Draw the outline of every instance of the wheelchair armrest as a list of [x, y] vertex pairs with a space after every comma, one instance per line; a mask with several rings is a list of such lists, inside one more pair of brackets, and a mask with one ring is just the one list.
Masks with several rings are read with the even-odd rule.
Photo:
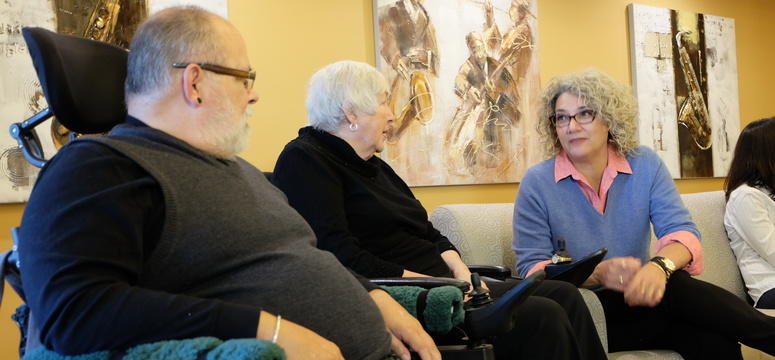
[[491, 265], [468, 265], [469, 271], [472, 273], [477, 273], [483, 277], [487, 277], [502, 281], [506, 279], [511, 277], [511, 272], [509, 268], [503, 266]]
[[12, 237], [14, 245], [12, 249], [0, 254], [0, 301], [2, 301], [3, 295], [3, 282], [6, 280], [22, 300], [26, 301], [21, 282], [20, 265], [17, 248], [18, 240], [18, 227], [11, 229]]
[[492, 303], [477, 308], [467, 309], [465, 321], [467, 326], [469, 338], [473, 340], [485, 339], [508, 332], [515, 326], [515, 312], [518, 307], [538, 286], [545, 279], [545, 272], [541, 270], [535, 272], [530, 276], [521, 281], [502, 296]]
[[461, 290], [465, 294], [470, 289], [470, 285], [468, 282], [451, 278], [435, 277], [395, 277], [393, 278], [377, 278], [369, 279], [369, 281], [376, 285], [383, 286], [416, 286], [428, 289], [444, 286], [453, 286]]

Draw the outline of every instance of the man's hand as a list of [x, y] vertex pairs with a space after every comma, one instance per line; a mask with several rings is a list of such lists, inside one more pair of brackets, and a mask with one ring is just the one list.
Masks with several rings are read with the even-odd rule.
[[[284, 349], [287, 358], [291, 360], [298, 359], [319, 359], [334, 360], [345, 359], [337, 345], [306, 328], [283, 318], [280, 323], [280, 327], [277, 339], [277, 344]], [[264, 340], [271, 340], [275, 330], [277, 317], [267, 312], [262, 311], [260, 317], [257, 333], [257, 338]]]
[[624, 292], [633, 277], [641, 268], [641, 263], [640, 259], [632, 257], [618, 257], [603, 261], [598, 264], [590, 277], [583, 285], [588, 286], [601, 285], [609, 289], [621, 292]]
[[654, 307], [660, 303], [664, 295], [666, 284], [666, 275], [664, 271], [654, 264], [646, 262], [639, 270], [624, 291], [624, 299], [627, 304], [631, 306], [643, 306]]
[[391, 350], [404, 360], [410, 360], [410, 354], [405, 344], [419, 355], [422, 360], [440, 360], [441, 356], [433, 340], [424, 330], [418, 321], [413, 317], [386, 292], [380, 289], [376, 289], [369, 292], [380, 311], [387, 326], [388, 331], [392, 337]]

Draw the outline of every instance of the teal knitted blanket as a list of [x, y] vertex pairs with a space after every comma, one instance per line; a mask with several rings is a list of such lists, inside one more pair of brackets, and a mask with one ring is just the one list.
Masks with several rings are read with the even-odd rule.
[[34, 350], [24, 356], [22, 360], [107, 360], [119, 358], [125, 360], [195, 360], [199, 359], [212, 360], [286, 360], [285, 352], [277, 345], [268, 341], [253, 339], [232, 339], [225, 342], [213, 337], [201, 337], [192, 339], [163, 341], [135, 346], [127, 350], [121, 358], [119, 352], [103, 351], [74, 356], [65, 356], [41, 347]]
[[[285, 352], [277, 345], [268, 341], [253, 339], [234, 339], [225, 341], [212, 337], [200, 337], [191, 339], [163, 341], [135, 346], [123, 352], [103, 351], [73, 356], [62, 355], [42, 347], [37, 348], [24, 356], [22, 360], [109, 360], [113, 359], [136, 360], [286, 360]], [[413, 286], [392, 286], [383, 288], [415, 317], [421, 320], [429, 332], [439, 334], [447, 333], [456, 325], [464, 321], [463, 300], [462, 291], [452, 286], [444, 286], [428, 290]]]
[[462, 292], [458, 289], [452, 286], [443, 286], [427, 290], [423, 288], [414, 286], [386, 286], [381, 288], [386, 291], [412, 315], [423, 323], [426, 330], [431, 333], [438, 334], [446, 334], [455, 326], [464, 320], [463, 297]]

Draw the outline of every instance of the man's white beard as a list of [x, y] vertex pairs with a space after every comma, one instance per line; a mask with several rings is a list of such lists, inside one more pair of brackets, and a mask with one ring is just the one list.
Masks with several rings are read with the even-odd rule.
[[[235, 114], [236, 106], [229, 101], [225, 101], [223, 108], [204, 124], [201, 130], [202, 135], [211, 145], [209, 152], [218, 157], [226, 159], [231, 159], [246, 148], [249, 142], [250, 136], [250, 128], [247, 122], [253, 114], [251, 105], [247, 106], [245, 112], [240, 115]], [[233, 123], [236, 117], [240, 118], [239, 122]]]

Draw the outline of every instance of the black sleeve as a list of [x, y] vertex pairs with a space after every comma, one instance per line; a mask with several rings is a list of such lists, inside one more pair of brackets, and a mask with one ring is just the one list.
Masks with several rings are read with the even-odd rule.
[[[426, 219], [426, 233], [423, 237], [417, 239], [428, 241], [435, 244], [440, 254], [448, 250], [453, 250], [459, 253], [459, 252], [449, 240], [449, 239], [440, 233], [433, 225], [430, 221]], [[407, 196], [418, 201], [409, 187], [384, 160], [378, 159], [376, 162], [377, 166], [381, 167], [383, 172], [388, 175], [391, 182]]]
[[319, 158], [323, 155], [314, 154], [298, 147], [287, 146], [279, 157], [274, 170], [273, 183], [287, 195], [289, 204], [297, 210], [311, 226], [317, 236], [319, 248], [332, 252], [343, 265], [368, 278], [379, 277], [401, 277], [404, 270], [402, 266], [382, 259], [363, 249], [358, 238], [350, 232], [344, 205], [343, 182], [333, 169], [326, 165], [326, 159]]
[[23, 283], [27, 299], [41, 332], [41, 341], [49, 348], [62, 354], [79, 354], [101, 350], [122, 349], [138, 344], [162, 340], [207, 336], [222, 338], [255, 337], [260, 309], [209, 299], [196, 298], [138, 286], [143, 270], [145, 257], [152, 252], [160, 234], [164, 216], [163, 196], [158, 184], [150, 175], [132, 161], [97, 143], [80, 142], [66, 146], [42, 171], [24, 213], [20, 233], [20, 253]]
[[429, 220], [428, 223], [428, 239], [433, 242], [436, 246], [440, 255], [446, 251], [451, 250], [459, 252], [447, 237], [443, 236], [433, 225]]

